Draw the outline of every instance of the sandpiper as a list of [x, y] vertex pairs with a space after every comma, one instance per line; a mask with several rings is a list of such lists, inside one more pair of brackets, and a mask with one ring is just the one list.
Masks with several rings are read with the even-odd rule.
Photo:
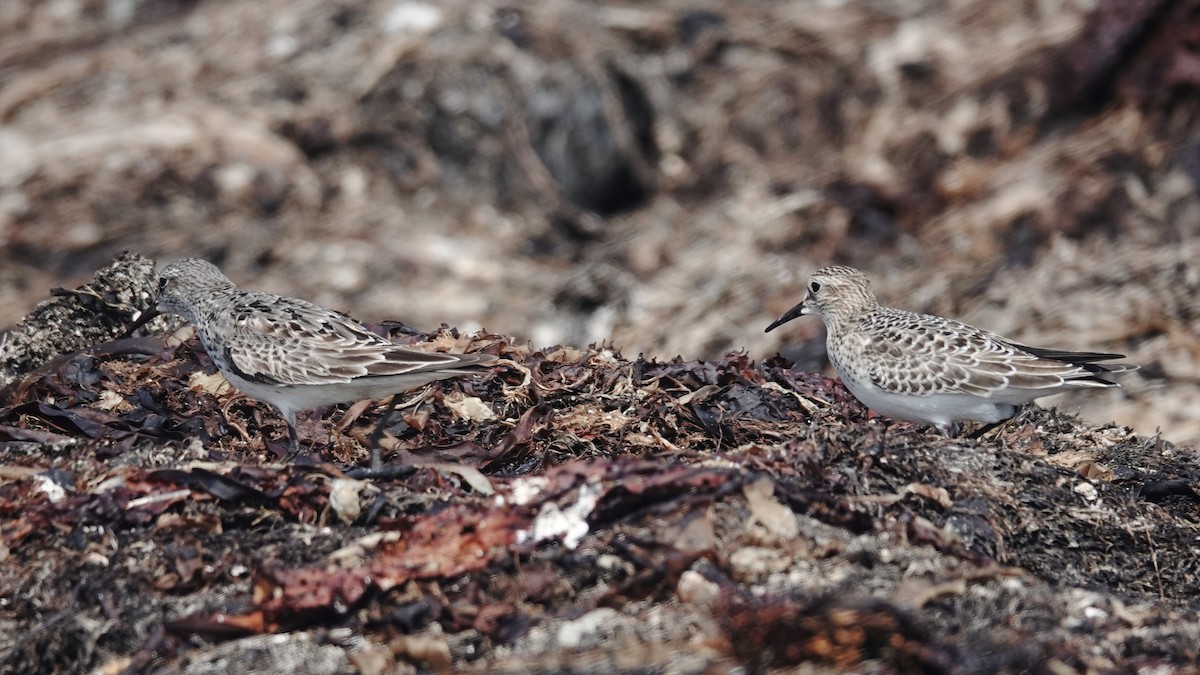
[[1103, 364], [1098, 363], [1125, 357], [1121, 354], [1067, 351], [1026, 346], [959, 321], [880, 306], [864, 273], [846, 266], [828, 266], [809, 277], [805, 299], [767, 327], [767, 332], [801, 315], [817, 314], [827, 327], [827, 353], [842, 382], [861, 403], [887, 417], [933, 425], [949, 433], [959, 422], [972, 421], [994, 425], [1013, 416], [1019, 407], [1041, 397], [1072, 389], [1120, 386], [1104, 377], [1138, 368], [1130, 364]]
[[[389, 397], [437, 380], [476, 373], [476, 368], [492, 364], [497, 358], [487, 354], [455, 354], [419, 351], [398, 346], [344, 315], [303, 300], [239, 288], [214, 265], [202, 259], [188, 258], [168, 264], [160, 273], [156, 311], [181, 315], [194, 326], [204, 349], [229, 382], [246, 395], [277, 407], [289, 427], [289, 460], [299, 452], [296, 412], [327, 405]], [[378, 443], [372, 443], [372, 466], [379, 466]], [[143, 324], [150, 317], [143, 317], [137, 325]]]

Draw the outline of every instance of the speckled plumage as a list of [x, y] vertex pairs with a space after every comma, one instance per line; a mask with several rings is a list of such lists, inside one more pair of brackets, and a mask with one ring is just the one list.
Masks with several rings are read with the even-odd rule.
[[1071, 389], [1120, 386], [1101, 376], [1136, 369], [1130, 364], [1101, 364], [1097, 362], [1123, 358], [1120, 354], [1063, 351], [1025, 346], [991, 332], [958, 321], [879, 306], [866, 276], [854, 268], [830, 265], [810, 276], [805, 300], [770, 325], [767, 332], [801, 315], [817, 314], [827, 326], [827, 353], [841, 380], [858, 399], [873, 410], [889, 417], [946, 427], [964, 421], [994, 423], [1011, 417], [1019, 406], [1044, 396]]
[[157, 310], [183, 316], [195, 327], [203, 347], [228, 380], [243, 393], [277, 407], [288, 424], [293, 454], [296, 450], [296, 412], [321, 406], [367, 399], [379, 399], [441, 379], [475, 373], [475, 368], [493, 363], [497, 358], [486, 354], [454, 354], [418, 351], [396, 345], [341, 314], [299, 299], [237, 288], [214, 264], [193, 257], [169, 264], [160, 273]]

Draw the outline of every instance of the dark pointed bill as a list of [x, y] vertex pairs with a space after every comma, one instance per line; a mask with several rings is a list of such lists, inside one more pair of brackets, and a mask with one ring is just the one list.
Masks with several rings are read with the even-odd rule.
[[802, 301], [777, 319], [766, 328], [764, 332], [768, 332], [802, 315], [804, 311], [804, 304]]
[[120, 337], [120, 339], [131, 337], [133, 333], [142, 327], [151, 320], [161, 313], [154, 307], [150, 307], [144, 311], [138, 319], [134, 321], [131, 325]]

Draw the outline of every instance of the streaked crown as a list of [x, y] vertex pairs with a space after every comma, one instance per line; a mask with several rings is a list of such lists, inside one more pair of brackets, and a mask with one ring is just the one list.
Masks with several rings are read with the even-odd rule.
[[803, 303], [806, 313], [813, 313], [819, 315], [827, 326], [854, 319], [864, 313], [874, 311], [879, 306], [868, 279], [863, 273], [856, 269], [844, 266], [827, 266], [811, 275], [806, 286], [807, 293]]
[[215, 293], [235, 288], [234, 284], [214, 265], [208, 261], [196, 258], [187, 258], [168, 264], [160, 273], [157, 307], [160, 312], [168, 312], [182, 315], [194, 323], [200, 306]]

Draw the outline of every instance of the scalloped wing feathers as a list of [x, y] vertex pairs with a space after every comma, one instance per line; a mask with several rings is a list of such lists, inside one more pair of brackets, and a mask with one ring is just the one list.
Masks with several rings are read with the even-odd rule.
[[1028, 401], [1035, 390], [1118, 386], [1097, 375], [1124, 371], [1133, 368], [1124, 364], [1098, 365], [1094, 361], [1121, 357], [1114, 354], [1039, 349], [1018, 345], [998, 335], [960, 322], [931, 316], [881, 308], [861, 330], [846, 336], [859, 342], [860, 348], [870, 364], [867, 375], [875, 385], [887, 391], [919, 396], [947, 393], [965, 393], [1006, 402]]
[[471, 372], [457, 369], [490, 362], [495, 358], [481, 353], [461, 355], [413, 350], [399, 346], [373, 333], [357, 322], [305, 301], [288, 298], [286, 302], [264, 294], [241, 292], [244, 300], [225, 314], [232, 325], [228, 326], [221, 346], [230, 365], [239, 376], [256, 383], [282, 386], [301, 385], [343, 384], [364, 378], [414, 375], [414, 381], [429, 381], [428, 375], [436, 371], [447, 376]]

